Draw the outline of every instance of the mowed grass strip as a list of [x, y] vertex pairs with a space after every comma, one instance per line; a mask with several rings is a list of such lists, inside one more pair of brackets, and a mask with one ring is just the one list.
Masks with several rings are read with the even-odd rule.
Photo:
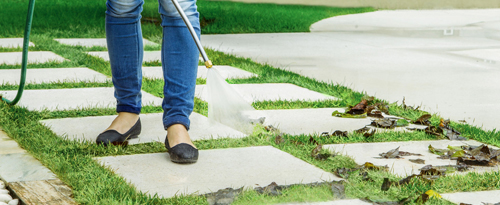
[[[374, 8], [343, 8], [312, 6], [265, 4], [252, 4], [232, 2], [199, 0], [197, 2], [203, 34], [242, 33], [287, 32], [308, 32], [310, 25], [322, 19], [339, 15], [367, 12], [374, 11]], [[105, 1], [84, 0], [78, 1], [48, 0], [38, 0], [35, 7], [32, 28], [32, 34], [47, 34], [59, 38], [105, 38], [105, 14], [106, 8]], [[0, 12], [0, 26], [2, 30], [0, 37], [23, 37], [28, 5], [28, 1], [10, 0], [0, 3], [3, 8], [10, 8]], [[158, 11], [158, 2], [154, 0], [145, 0], [144, 9], [142, 13], [143, 19], [143, 36], [155, 36], [160, 39], [157, 33], [161, 33], [160, 18]]]

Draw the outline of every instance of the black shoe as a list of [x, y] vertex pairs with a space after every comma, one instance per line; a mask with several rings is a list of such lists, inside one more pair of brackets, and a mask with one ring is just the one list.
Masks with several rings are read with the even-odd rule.
[[141, 124], [140, 117], [138, 120], [132, 128], [125, 133], [121, 134], [115, 130], [108, 130], [98, 135], [96, 142], [98, 144], [102, 144], [106, 146], [111, 143], [111, 144], [116, 145], [127, 145], [129, 139], [138, 138], [138, 136], [141, 132]]
[[190, 145], [186, 143], [181, 143], [171, 148], [168, 141], [168, 135], [165, 141], [165, 146], [170, 156], [171, 161], [177, 163], [184, 164], [188, 164], [197, 162], [198, 156], [199, 154], [197, 149]]

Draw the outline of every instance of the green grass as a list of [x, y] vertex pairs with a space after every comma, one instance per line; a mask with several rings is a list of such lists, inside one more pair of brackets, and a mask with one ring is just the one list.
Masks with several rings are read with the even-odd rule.
[[[203, 34], [238, 33], [288, 32], [308, 32], [311, 24], [325, 18], [341, 15], [364, 12], [375, 11], [371, 8], [342, 8], [310, 6], [263, 4], [249, 4], [241, 3], [198, 0], [198, 4]], [[105, 26], [104, 22], [106, 7], [104, 1], [91, 1], [37, 0], [35, 7], [32, 28], [32, 34], [48, 34], [53, 37], [62, 38], [86, 38], [105, 37]], [[0, 14], [0, 26], [2, 30], [0, 37], [19, 37], [23, 35], [28, 5], [28, 1], [14, 0], [8, 0], [1, 3], [4, 9]], [[142, 14], [144, 20], [151, 19], [159, 19], [157, 0], [146, 0]], [[143, 21], [143, 36], [153, 36], [160, 38], [162, 28], [157, 24]]]

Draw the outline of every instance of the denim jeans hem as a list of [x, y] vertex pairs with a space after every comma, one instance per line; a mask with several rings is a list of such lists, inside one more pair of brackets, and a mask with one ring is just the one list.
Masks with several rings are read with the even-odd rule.
[[174, 117], [169, 117], [165, 120], [164, 121], [164, 129], [167, 130], [167, 128], [175, 124], [181, 124], [185, 126], [188, 131], [190, 127], [190, 122], [189, 118], [182, 116], [172, 116]]
[[140, 114], [141, 110], [141, 108], [137, 108], [129, 106], [117, 106], [116, 112], [118, 113], [121, 112], [126, 112], [131, 113]]

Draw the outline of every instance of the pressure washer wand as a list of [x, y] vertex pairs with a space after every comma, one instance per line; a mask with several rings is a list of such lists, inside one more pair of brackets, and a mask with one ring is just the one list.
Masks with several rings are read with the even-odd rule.
[[209, 59], [204, 49], [201, 44], [200, 40], [199, 40], [197, 35], [194, 29], [189, 20], [185, 14], [183, 10], [177, 1], [178, 0], [172, 0], [172, 2], [183, 20], [185, 23], [189, 31], [197, 46], [199, 51], [201, 54], [207, 68], [211, 68], [213, 66], [211, 61]]

